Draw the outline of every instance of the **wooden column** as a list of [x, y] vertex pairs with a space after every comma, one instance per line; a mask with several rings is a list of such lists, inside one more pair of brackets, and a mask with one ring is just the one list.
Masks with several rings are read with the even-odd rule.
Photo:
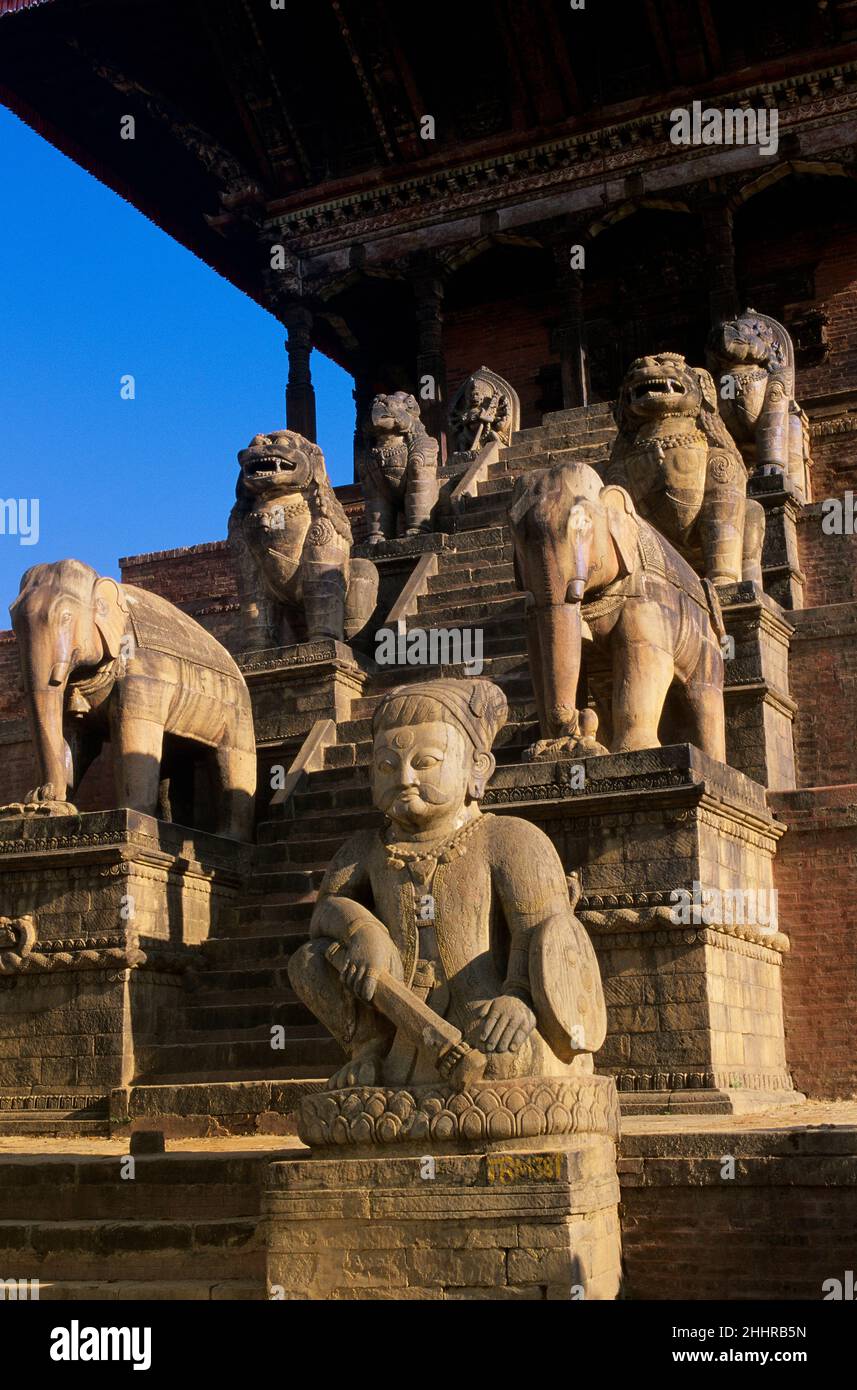
[[289, 330], [286, 345], [289, 362], [289, 369], [286, 393], [286, 413], [287, 427], [299, 433], [312, 442], [316, 442], [316, 405], [310, 365], [313, 319], [312, 313], [305, 305], [299, 304], [287, 309], [283, 317], [284, 326]]
[[588, 405], [590, 398], [590, 391], [583, 306], [583, 279], [580, 271], [571, 269], [569, 259], [574, 237], [569, 235], [552, 246], [557, 274], [557, 289], [561, 319], [554, 334], [554, 346], [560, 357], [563, 408], [568, 409]]
[[[443, 464], [447, 457], [447, 394], [446, 367], [443, 349], [443, 313], [444, 283], [440, 274], [434, 269], [420, 269], [414, 274], [413, 283], [417, 329], [417, 396], [420, 405], [422, 419], [429, 434], [439, 441], [439, 463]], [[433, 377], [435, 390], [434, 399], [424, 400], [419, 392], [425, 376]]]
[[732, 318], [740, 312], [740, 307], [736, 271], [732, 211], [723, 195], [714, 195], [703, 202], [701, 209], [705, 246], [709, 269], [709, 294], [711, 325], [715, 326], [724, 320]]

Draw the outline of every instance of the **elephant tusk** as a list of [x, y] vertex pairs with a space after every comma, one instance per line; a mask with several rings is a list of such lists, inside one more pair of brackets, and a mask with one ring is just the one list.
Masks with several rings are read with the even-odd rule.
[[70, 666], [70, 661], [62, 661], [55, 664], [51, 671], [49, 679], [49, 684], [53, 686], [60, 686], [64, 685], [68, 677]]

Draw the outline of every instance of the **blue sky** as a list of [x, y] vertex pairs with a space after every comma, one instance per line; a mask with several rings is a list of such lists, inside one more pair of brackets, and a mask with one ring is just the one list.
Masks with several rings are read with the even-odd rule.
[[[237, 452], [256, 431], [284, 425], [287, 364], [282, 326], [271, 316], [0, 106], [0, 498], [39, 498], [39, 543], [22, 546], [0, 506], [0, 630], [9, 626], [8, 609], [24, 570], [35, 563], [73, 556], [118, 577], [118, 557], [223, 538], [234, 493]], [[335, 484], [352, 480], [353, 405], [350, 378], [331, 361], [313, 353], [319, 439]], [[134, 375], [136, 399], [120, 399], [120, 378]]]

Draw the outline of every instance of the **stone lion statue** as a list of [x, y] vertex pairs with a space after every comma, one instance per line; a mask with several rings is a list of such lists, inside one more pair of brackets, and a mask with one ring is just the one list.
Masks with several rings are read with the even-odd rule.
[[413, 394], [399, 392], [375, 395], [364, 429], [367, 446], [358, 471], [364, 496], [369, 544], [397, 537], [401, 516], [406, 538], [431, 530], [433, 510], [438, 500], [437, 460], [438, 442], [430, 437], [420, 419], [419, 406]]
[[292, 430], [281, 430], [256, 435], [237, 457], [241, 468], [228, 530], [230, 545], [238, 567], [242, 649], [246, 651], [324, 638], [348, 641], [365, 626], [377, 603], [378, 573], [371, 560], [351, 558], [352, 534], [348, 518], [331, 485], [320, 448]]
[[783, 325], [771, 317], [748, 308], [735, 319], [723, 321], [711, 331], [707, 348], [707, 365], [719, 384], [718, 400], [720, 414], [738, 446], [748, 469], [759, 474], [784, 474], [802, 500], [811, 501], [809, 433], [809, 419], [794, 398], [794, 353], [791, 337]]
[[605, 483], [624, 487], [631, 495], [640, 514], [667, 537], [703, 577], [716, 584], [749, 579], [761, 585], [761, 555], [764, 536], [764, 512], [759, 503], [747, 497], [747, 476], [744, 462], [718, 412], [715, 385], [707, 370], [691, 367], [680, 354], [665, 352], [639, 358], [629, 366], [613, 413], [619, 430], [605, 474]]

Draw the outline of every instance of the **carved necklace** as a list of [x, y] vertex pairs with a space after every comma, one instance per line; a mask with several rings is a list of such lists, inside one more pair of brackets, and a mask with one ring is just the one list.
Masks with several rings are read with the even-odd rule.
[[444, 840], [422, 850], [413, 850], [405, 849], [384, 839], [383, 843], [387, 854], [387, 864], [389, 868], [400, 869], [423, 862], [445, 863], [463, 854], [467, 847], [466, 842], [478, 826], [491, 816], [479, 816], [469, 821], [462, 827]]

